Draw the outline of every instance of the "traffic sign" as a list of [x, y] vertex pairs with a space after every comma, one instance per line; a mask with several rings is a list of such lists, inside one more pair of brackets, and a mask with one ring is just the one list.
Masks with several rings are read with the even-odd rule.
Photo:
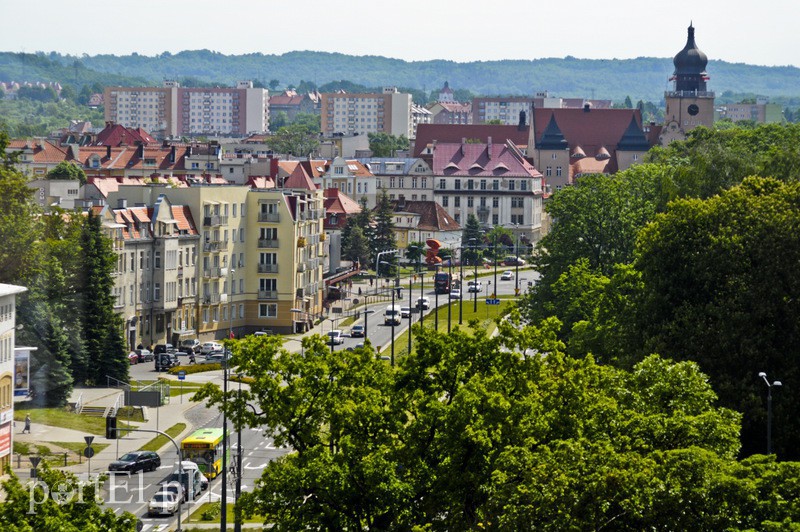
[[90, 447], [92, 444], [94, 437], [95, 436], [84, 436], [84, 439], [86, 443], [86, 445]]
[[496, 299], [486, 299], [486, 304], [489, 305], [499, 305], [500, 303], [500, 299]]
[[95, 453], [95, 451], [93, 447], [86, 447], [83, 452], [84, 457], [89, 458], [93, 457]]
[[182, 381], [183, 380], [185, 380], [186, 374], [185, 370], [182, 370], [178, 371], [178, 379]]

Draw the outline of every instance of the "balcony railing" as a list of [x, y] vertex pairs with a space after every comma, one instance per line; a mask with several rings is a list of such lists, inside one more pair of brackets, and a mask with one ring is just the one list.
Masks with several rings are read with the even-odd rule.
[[272, 264], [258, 263], [258, 273], [278, 273], [278, 264]]
[[259, 239], [258, 243], [258, 247], [261, 248], [277, 248], [279, 247], [279, 243], [278, 239], [271, 239], [273, 240], [265, 239]]
[[207, 294], [203, 296], [203, 303], [206, 304], [212, 304], [219, 303], [220, 299], [220, 295], [218, 294]]
[[184, 269], [182, 266], [177, 268], [177, 277], [179, 278], [183, 278], [184, 276]]
[[667, 91], [666, 93], [667, 97], [676, 97], [689, 98], [693, 97], [706, 98], [714, 98], [716, 94], [712, 91], [693, 91]]
[[305, 272], [307, 268], [307, 267], [306, 263], [298, 263], [297, 267], [297, 271], [300, 272]]
[[276, 291], [259, 291], [258, 294], [258, 299], [263, 300], [274, 300], [278, 299], [278, 292]]
[[204, 251], [209, 252], [213, 252], [220, 251], [222, 247], [223, 243], [219, 241], [208, 241], [210, 242], [205, 242], [203, 247]]
[[272, 222], [276, 223], [280, 222], [280, 213], [274, 213], [260, 212], [258, 220], [260, 222]]
[[217, 278], [221, 276], [221, 269], [218, 267], [212, 267], [210, 268], [205, 268], [204, 271], [204, 277], [207, 278]]
[[228, 221], [228, 216], [223, 216], [216, 215], [212, 216], [204, 216], [204, 226], [209, 227], [214, 227], [223, 225], [227, 225]]

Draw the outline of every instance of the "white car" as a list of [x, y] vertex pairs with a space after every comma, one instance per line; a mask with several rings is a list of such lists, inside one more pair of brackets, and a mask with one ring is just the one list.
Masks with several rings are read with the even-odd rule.
[[214, 351], [222, 351], [224, 347], [220, 343], [212, 341], [206, 342], [201, 345], [200, 349], [200, 353], [206, 355]]
[[329, 342], [334, 345], [340, 345], [344, 343], [344, 337], [341, 330], [333, 330], [328, 333], [329, 338]]
[[510, 271], [507, 271], [503, 273], [500, 278], [502, 280], [513, 280], [514, 278], [514, 273]]
[[450, 292], [449, 299], [452, 300], [456, 300], [461, 299], [461, 290], [459, 289], [452, 289]]
[[411, 311], [410, 307], [401, 307], [401, 318], [405, 319], [410, 317], [411, 315]]
[[420, 297], [422, 298], [418, 298], [416, 304], [416, 308], [420, 309], [421, 310], [429, 310], [430, 308], [430, 301], [428, 297]]
[[481, 281], [470, 281], [468, 284], [468, 292], [472, 293], [475, 292], [480, 293], [482, 289], [482, 285]]
[[173, 492], [160, 491], [154, 495], [148, 504], [148, 515], [173, 515], [178, 511], [179, 505], [179, 501]]

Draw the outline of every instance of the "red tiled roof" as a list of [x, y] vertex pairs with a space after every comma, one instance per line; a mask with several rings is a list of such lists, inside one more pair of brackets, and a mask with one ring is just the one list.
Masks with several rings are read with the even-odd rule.
[[11, 151], [20, 151], [32, 153], [33, 162], [42, 164], [51, 163], [55, 164], [67, 160], [67, 151], [47, 141], [41, 140], [30, 140], [22, 139], [9, 141], [7, 148]]
[[194, 223], [190, 208], [184, 205], [174, 206], [173, 204], [172, 209], [172, 214], [177, 223], [177, 228], [182, 231], [187, 231], [188, 234], [193, 235], [199, 234]]
[[260, 189], [264, 189], [275, 188], [276, 184], [274, 178], [267, 176], [251, 176], [248, 180], [247, 185], [253, 188]]
[[462, 227], [453, 219], [441, 205], [434, 201], [405, 201], [402, 207], [400, 201], [394, 201], [394, 212], [401, 212], [417, 214], [421, 217], [416, 229], [428, 231], [457, 231]]
[[109, 146], [116, 147], [124, 145], [135, 145], [137, 142], [145, 145], [157, 142], [151, 135], [141, 128], [135, 129], [127, 128], [119, 124], [107, 124], [107, 126], [98, 134], [94, 146]]
[[433, 153], [433, 169], [434, 175], [445, 176], [489, 177], [541, 177], [540, 173], [529, 163], [513, 145], [493, 142], [491, 145], [485, 144], [437, 143]]
[[459, 124], [419, 124], [417, 128], [417, 134], [415, 142], [413, 155], [418, 156], [424, 151], [426, 147], [434, 142], [441, 143], [459, 143], [464, 139], [476, 139], [482, 142], [487, 142], [490, 136], [495, 142], [504, 142], [510, 139], [516, 146], [527, 146], [528, 142], [529, 129], [527, 125], [522, 131], [515, 125]]
[[302, 164], [298, 164], [294, 168], [290, 175], [285, 180], [283, 184], [283, 188], [291, 188], [298, 189], [315, 190], [318, 188], [311, 178]]
[[347, 214], [356, 214], [361, 212], [361, 206], [354, 200], [342, 192], [337, 188], [328, 188], [324, 190], [324, 202], [326, 213]]

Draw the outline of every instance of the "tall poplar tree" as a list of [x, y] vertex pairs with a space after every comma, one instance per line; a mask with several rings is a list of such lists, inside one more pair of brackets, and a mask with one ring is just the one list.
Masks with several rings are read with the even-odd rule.
[[[385, 188], [379, 198], [375, 213], [374, 247], [378, 252], [396, 249], [396, 242], [394, 230], [394, 220], [393, 216], [394, 212], [393, 204], [387, 195]], [[396, 256], [387, 257], [387, 262], [395, 263]], [[392, 273], [394, 268], [389, 268]]]

